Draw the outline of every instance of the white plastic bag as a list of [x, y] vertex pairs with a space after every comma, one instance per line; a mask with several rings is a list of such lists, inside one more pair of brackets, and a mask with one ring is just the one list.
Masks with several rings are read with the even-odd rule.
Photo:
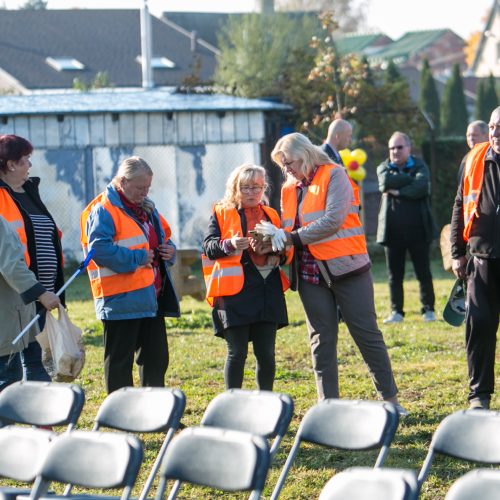
[[85, 356], [84, 346], [82, 340], [82, 333], [79, 328], [72, 324], [65, 308], [59, 304], [58, 313], [58, 318], [54, 317], [51, 312], [47, 311], [46, 316], [46, 321], [44, 329], [36, 338], [42, 349], [42, 361], [48, 373], [54, 381], [63, 382], [69, 382], [75, 379], [79, 374], [84, 366]]

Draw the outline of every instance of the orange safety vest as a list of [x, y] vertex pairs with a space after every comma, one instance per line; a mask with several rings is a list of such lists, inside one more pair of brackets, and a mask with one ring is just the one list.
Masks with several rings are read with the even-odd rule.
[[[330, 236], [317, 242], [308, 244], [308, 249], [315, 258], [321, 260], [328, 260], [340, 257], [367, 253], [366, 241], [361, 221], [359, 217], [359, 187], [349, 178], [353, 191], [353, 198], [350, 211], [338, 231]], [[308, 187], [304, 197], [298, 214], [301, 227], [305, 227], [324, 215], [326, 208], [326, 198], [332, 170], [336, 168], [344, 168], [333, 164], [319, 165], [311, 183]], [[281, 194], [282, 218], [282, 227], [290, 233], [293, 229], [297, 212], [297, 193], [295, 184], [283, 186]]]
[[[238, 252], [237, 254], [225, 256], [214, 261], [202, 254], [202, 268], [207, 291], [206, 296], [206, 300], [213, 307], [215, 297], [235, 295], [242, 290], [244, 283], [244, 277], [243, 268], [241, 264], [242, 252]], [[214, 209], [221, 234], [221, 240], [230, 239], [237, 234], [242, 234], [241, 220], [238, 211], [234, 208], [228, 209], [224, 208], [220, 205], [215, 205]], [[263, 210], [273, 224], [278, 227], [280, 226], [280, 220], [276, 211], [270, 207], [262, 205]], [[280, 273], [283, 291], [287, 290], [290, 284], [286, 275], [280, 269]]]
[[[104, 193], [102, 193], [89, 203], [82, 213], [80, 219], [82, 248], [86, 256], [88, 252], [88, 236], [86, 230], [87, 220], [94, 206], [99, 204], [110, 213], [116, 230], [113, 240], [114, 244], [131, 250], [142, 249], [149, 251], [149, 243], [144, 233], [138, 223], [122, 209], [112, 204]], [[144, 266], [138, 267], [135, 271], [126, 273], [118, 273], [108, 268], [100, 266], [91, 260], [87, 268], [94, 299], [100, 298], [136, 290], [153, 285], [154, 281], [154, 272], [152, 268]], [[171, 232], [169, 227], [165, 220], [160, 216], [162, 226], [166, 229], [166, 233], [170, 236]]]
[[15, 230], [19, 237], [24, 253], [24, 258], [28, 267], [30, 264], [30, 257], [28, 252], [27, 235], [25, 230], [24, 221], [21, 213], [15, 202], [6, 189], [0, 187], [0, 214], [4, 217], [11, 227], [11, 228]]
[[464, 226], [463, 235], [464, 241], [468, 241], [473, 222], [474, 216], [478, 217], [477, 209], [482, 187], [484, 176], [484, 160], [489, 146], [489, 142], [476, 144], [467, 156], [464, 172], [463, 187], [463, 208]]

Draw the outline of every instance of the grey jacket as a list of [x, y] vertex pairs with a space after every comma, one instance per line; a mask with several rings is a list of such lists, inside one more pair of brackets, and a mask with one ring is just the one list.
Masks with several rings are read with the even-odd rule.
[[13, 346], [11, 342], [35, 315], [35, 306], [34, 302], [46, 289], [36, 280], [35, 276], [26, 266], [20, 241], [17, 235], [4, 218], [0, 216], [0, 316], [1, 320], [0, 339], [0, 356], [5, 356], [23, 350], [38, 333], [38, 327], [36, 323], [25, 336]]
[[[292, 232], [292, 238], [295, 246], [306, 245], [317, 242], [330, 237], [338, 231], [346, 218], [351, 208], [351, 204], [354, 194], [347, 174], [345, 168], [335, 168], [331, 170], [331, 176], [327, 192], [325, 213], [311, 223]], [[351, 273], [359, 269], [370, 265], [370, 260], [368, 254], [356, 255], [341, 257], [324, 261], [328, 268], [329, 272], [334, 278]]]

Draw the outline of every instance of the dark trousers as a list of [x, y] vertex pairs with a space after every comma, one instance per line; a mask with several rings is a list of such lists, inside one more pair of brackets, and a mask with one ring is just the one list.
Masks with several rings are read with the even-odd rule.
[[482, 259], [474, 257], [469, 260], [467, 268], [467, 295], [466, 318], [466, 346], [470, 387], [469, 400], [478, 397], [482, 399], [489, 399], [494, 391], [494, 372], [497, 329], [499, 325], [500, 305], [500, 259]]
[[162, 316], [122, 320], [103, 320], [104, 330], [104, 369], [107, 393], [110, 393], [122, 387], [133, 386], [133, 379], [132, 375], [134, 356], [139, 369], [140, 382], [142, 387], [164, 387], [164, 378], [169, 362], [169, 356], [165, 322]]
[[29, 343], [27, 347], [21, 352], [21, 358], [23, 369], [23, 376], [24, 380], [33, 381], [43, 381], [50, 382], [51, 379], [44, 367], [42, 361], [42, 351], [38, 341], [35, 340]]
[[365, 272], [361, 274], [353, 276], [334, 282], [331, 289], [322, 281], [318, 285], [299, 279], [299, 294], [305, 310], [313, 367], [319, 400], [339, 397], [338, 363], [337, 358], [338, 323], [337, 306], [341, 308], [343, 320], [361, 353], [370, 373], [377, 391], [382, 399], [390, 398], [398, 394], [386, 345], [381, 332], [378, 328], [375, 310], [373, 283], [371, 273]]
[[422, 241], [414, 241], [410, 242], [394, 242], [384, 247], [387, 267], [392, 310], [404, 315], [404, 294], [403, 285], [405, 270], [406, 252], [409, 252], [420, 288], [420, 300], [422, 305], [421, 312], [429, 311], [434, 311], [435, 298], [431, 270], [430, 271], [429, 243]]
[[243, 381], [245, 363], [247, 356], [249, 341], [252, 341], [253, 345], [254, 354], [256, 358], [256, 379], [259, 390], [272, 390], [275, 376], [275, 344], [277, 324], [269, 322], [259, 322], [248, 325], [236, 326], [225, 329], [223, 333], [227, 344], [227, 356], [224, 369], [224, 376], [226, 388], [241, 388]]
[[3, 356], [0, 356], [0, 392], [4, 389], [9, 385], [15, 382], [22, 380], [23, 374], [21, 362], [19, 353], [15, 353]]

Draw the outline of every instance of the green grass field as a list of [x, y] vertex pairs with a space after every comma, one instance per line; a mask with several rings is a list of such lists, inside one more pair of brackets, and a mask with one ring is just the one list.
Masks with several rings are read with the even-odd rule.
[[[419, 469], [424, 459], [433, 432], [440, 421], [452, 412], [466, 407], [467, 379], [463, 328], [452, 328], [441, 320], [430, 324], [421, 320], [417, 285], [411, 265], [407, 265], [405, 288], [406, 318], [402, 325], [386, 326], [380, 321], [390, 310], [384, 263], [375, 263], [374, 269], [377, 312], [389, 351], [402, 403], [410, 414], [400, 425], [385, 465], [391, 467]], [[223, 369], [226, 343], [212, 334], [209, 306], [188, 297], [182, 301], [182, 317], [178, 320], [167, 319], [170, 354], [170, 362], [166, 382], [167, 386], [181, 388], [186, 394], [187, 404], [183, 422], [186, 426], [197, 426], [208, 403], [215, 395], [224, 390]], [[290, 428], [269, 474], [265, 496], [269, 497], [303, 415], [317, 401], [303, 312], [296, 293], [287, 293], [290, 326], [278, 332], [276, 391], [288, 393], [295, 400], [295, 414]], [[83, 373], [77, 381], [85, 390], [86, 402], [78, 428], [90, 429], [97, 410], [105, 395], [102, 365], [102, 325], [95, 317], [87, 280], [84, 275], [68, 291], [68, 306], [70, 317], [84, 330], [87, 358]], [[291, 471], [281, 497], [285, 499], [316, 499], [322, 487], [334, 473], [350, 466], [373, 465], [377, 453], [354, 453], [328, 450], [315, 446], [303, 446]], [[339, 339], [339, 366], [342, 399], [375, 399], [376, 395], [366, 367], [346, 328], [342, 324]], [[437, 457], [420, 498], [432, 500], [443, 498], [452, 481], [472, 467], [462, 462]], [[432, 262], [437, 302], [436, 309], [439, 319], [453, 282], [452, 276], [442, 271], [439, 260]], [[181, 498], [245, 498], [245, 495], [218, 495], [212, 491], [185, 486], [181, 491]], [[161, 441], [147, 437], [145, 463], [138, 482], [141, 486]], [[254, 357], [249, 354], [244, 388], [254, 388]], [[491, 407], [495, 408], [499, 405], [494, 397]]]

